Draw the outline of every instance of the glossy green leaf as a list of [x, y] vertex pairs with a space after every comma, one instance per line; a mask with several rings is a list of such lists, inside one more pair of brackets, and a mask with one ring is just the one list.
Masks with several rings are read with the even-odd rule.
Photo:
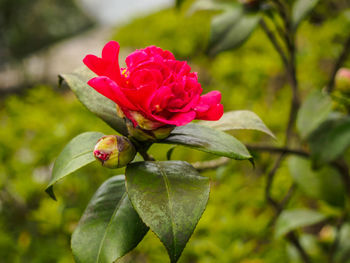
[[345, 202], [345, 190], [340, 176], [337, 170], [327, 166], [321, 169], [316, 171], [312, 170], [311, 163], [309, 160], [299, 157], [291, 157], [288, 161], [289, 169], [294, 180], [298, 185], [302, 191], [310, 197], [326, 201], [328, 203], [335, 206], [343, 206]]
[[213, 18], [211, 26], [211, 32], [208, 50], [211, 55], [215, 55], [220, 52], [236, 48], [245, 42], [256, 27], [260, 19], [260, 15], [257, 13], [246, 13], [241, 5], [238, 5]]
[[324, 94], [320, 91], [316, 91], [309, 95], [302, 105], [298, 113], [297, 122], [297, 128], [302, 138], [306, 138], [313, 131], [324, 121], [326, 120], [330, 113], [332, 109], [332, 102], [330, 97], [326, 94]]
[[346, 116], [334, 116], [321, 124], [309, 137], [308, 140], [310, 147], [312, 160], [313, 160], [315, 167], [318, 167], [325, 163], [328, 163], [335, 160], [339, 158], [350, 145], [350, 117]]
[[308, 16], [317, 4], [320, 1], [318, 0], [296, 0], [292, 8], [292, 23], [295, 30], [301, 22], [303, 20]]
[[132, 206], [125, 190], [125, 179], [123, 175], [119, 175], [109, 179], [102, 184], [90, 201], [78, 225], [73, 234], [71, 243], [73, 252], [76, 262], [87, 263], [111, 263], [124, 255], [133, 249], [141, 241], [149, 229], [142, 221]]
[[239, 160], [252, 160], [252, 157], [245, 146], [238, 140], [232, 136], [224, 132], [204, 126], [197, 124], [188, 124], [188, 125], [176, 127], [171, 133], [169, 137], [162, 141], [161, 142], [172, 144], [178, 144], [186, 146], [202, 151]]
[[220, 120], [216, 121], [203, 121], [199, 122], [199, 124], [212, 128], [224, 131], [228, 131], [242, 129], [248, 129], [257, 130], [265, 133], [269, 135], [274, 138], [275, 138], [274, 134], [267, 127], [261, 119], [253, 112], [245, 110], [240, 110], [238, 111], [232, 111], [224, 113]]
[[325, 215], [315, 211], [306, 209], [294, 209], [292, 210], [284, 210], [279, 216], [276, 222], [275, 233], [275, 237], [280, 237], [286, 234], [295, 229], [315, 224], [320, 222], [326, 219]]
[[88, 80], [96, 76], [96, 75], [86, 68], [82, 68], [72, 73], [60, 75], [60, 79], [69, 86], [70, 89], [75, 93], [77, 97], [82, 103], [88, 109], [103, 120], [114, 129], [118, 132], [124, 135], [127, 135], [127, 131], [126, 126], [124, 120], [117, 115], [116, 104], [112, 101], [99, 93], [87, 84]]
[[55, 162], [53, 167], [51, 179], [46, 190], [46, 191], [52, 198], [56, 200], [53, 190], [53, 185], [59, 180], [75, 171], [80, 168], [94, 161], [93, 150], [99, 138], [101, 138], [104, 134], [97, 132], [86, 132], [77, 136], [70, 141], [65, 147], [59, 155]]
[[208, 178], [202, 177], [190, 164], [180, 161], [166, 161], [162, 162], [145, 162], [133, 163], [129, 165], [126, 170], [126, 182], [128, 195], [134, 207], [142, 219], [159, 238], [165, 246], [168, 252], [171, 262], [177, 262], [185, 246], [193, 232], [201, 216], [205, 209], [209, 195], [209, 182]]

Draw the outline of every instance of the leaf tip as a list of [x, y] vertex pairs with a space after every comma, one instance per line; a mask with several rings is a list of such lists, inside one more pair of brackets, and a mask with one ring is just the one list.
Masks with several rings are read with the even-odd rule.
[[55, 195], [53, 190], [53, 186], [52, 185], [48, 187], [45, 191], [54, 201], [57, 201], [57, 199]]
[[171, 147], [168, 151], [166, 155], [168, 161], [170, 161], [173, 153], [176, 147], [177, 146], [172, 146], [174, 147]]
[[59, 74], [58, 77], [58, 87], [61, 88], [64, 82], [64, 76], [61, 74]]
[[254, 158], [252, 157], [247, 160], [252, 164], [253, 168], [254, 169], [255, 169], [255, 165]]

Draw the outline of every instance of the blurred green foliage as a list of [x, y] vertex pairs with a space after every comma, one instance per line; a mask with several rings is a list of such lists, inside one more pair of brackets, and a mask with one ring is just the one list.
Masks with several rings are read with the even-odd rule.
[[[108, 170], [95, 163], [76, 172], [59, 183], [56, 188], [57, 202], [52, 201], [44, 191], [48, 181], [53, 162], [68, 141], [80, 133], [87, 131], [100, 131], [109, 135], [114, 131], [83, 107], [71, 92], [58, 91], [46, 86], [36, 86], [24, 95], [13, 95], [0, 102], [0, 262], [55, 262], [64, 263], [73, 262], [70, 247], [70, 236], [94, 191], [106, 178], [123, 172], [123, 170]], [[216, 58], [208, 58], [202, 54], [206, 47], [209, 29], [209, 13], [200, 13], [190, 17], [176, 10], [165, 10], [147, 17], [137, 19], [130, 24], [118, 29], [113, 37], [124, 48], [136, 49], [153, 44], [172, 51], [179, 58], [189, 60], [194, 71], [198, 71], [205, 92], [215, 89], [222, 91], [225, 110], [247, 109], [256, 112], [277, 136], [278, 140], [274, 142], [266, 136], [252, 131], [234, 133], [245, 143], [267, 141], [277, 145], [282, 143], [284, 130], [287, 120], [290, 94], [279, 58], [261, 31], [257, 30], [244, 46], [235, 51], [221, 53]], [[232, 161], [228, 165], [203, 174], [212, 178], [212, 189], [208, 206], [179, 262], [220, 262], [265, 263], [298, 262], [298, 256], [295, 250], [282, 239], [275, 239], [269, 224], [274, 214], [267, 204], [264, 195], [265, 173], [271, 166], [272, 156], [268, 154], [254, 153], [257, 166], [254, 170], [249, 163]], [[345, 10], [342, 14], [316, 24], [303, 23], [298, 40], [299, 48], [298, 58], [300, 86], [304, 97], [314, 89], [321, 89], [328, 80], [328, 74], [333, 61], [340, 51], [342, 39], [350, 18], [350, 11]], [[328, 225], [322, 225], [322, 231], [311, 229], [302, 235], [301, 243], [316, 262], [323, 262], [326, 252], [334, 238], [334, 228]], [[120, 262], [168, 262], [166, 251], [154, 234], [150, 232], [135, 251], [125, 256]], [[297, 190], [290, 203], [290, 207], [312, 206], [329, 215], [339, 214], [339, 209], [331, 207], [322, 201], [307, 198], [303, 191]], [[276, 176], [273, 187], [273, 196], [281, 199], [292, 183], [292, 179], [288, 171], [288, 162], [285, 161]], [[213, 158], [211, 155], [177, 147], [171, 159], [180, 159], [192, 162]], [[150, 150], [157, 160], [165, 160], [167, 150], [172, 146], [156, 145]], [[345, 225], [342, 235], [344, 242], [340, 245], [346, 252], [349, 247], [349, 227]]]

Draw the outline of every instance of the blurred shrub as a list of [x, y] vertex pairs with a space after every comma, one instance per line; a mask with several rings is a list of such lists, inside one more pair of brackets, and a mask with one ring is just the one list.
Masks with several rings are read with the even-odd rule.
[[0, 65], [6, 61], [13, 58], [18, 59], [47, 46], [63, 38], [76, 34], [92, 25], [92, 21], [77, 8], [75, 1], [69, 0], [63, 0], [59, 1], [51, 0], [33, 0], [29, 1], [23, 0], [0, 0]]

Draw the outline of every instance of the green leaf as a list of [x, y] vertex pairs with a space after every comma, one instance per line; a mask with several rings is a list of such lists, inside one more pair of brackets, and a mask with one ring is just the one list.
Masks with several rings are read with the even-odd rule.
[[74, 138], [67, 144], [58, 157], [55, 162], [53, 168], [51, 178], [46, 191], [55, 201], [56, 199], [53, 190], [53, 185], [59, 180], [75, 171], [80, 168], [94, 161], [93, 150], [99, 138], [101, 138], [104, 134], [97, 132], [86, 132], [79, 135]]
[[123, 175], [118, 175], [111, 178], [104, 182], [96, 192], [90, 201], [78, 225], [73, 234], [71, 243], [74, 256], [77, 262], [86, 263], [111, 263], [127, 253], [137, 246], [149, 229], [142, 221], [132, 206], [126, 193], [125, 188], [125, 181]]
[[322, 214], [318, 212], [306, 209], [294, 209], [290, 210], [285, 210], [281, 213], [276, 222], [275, 233], [275, 237], [278, 238], [286, 234], [295, 229], [315, 224], [320, 222], [326, 219], [325, 215]]
[[209, 195], [209, 182], [208, 178], [202, 177], [190, 164], [180, 161], [166, 161], [162, 162], [145, 162], [133, 163], [129, 165], [126, 170], [126, 182], [128, 195], [135, 209], [142, 219], [159, 238], [165, 246], [168, 252], [171, 262], [177, 262], [185, 246], [193, 232], [201, 216], [205, 209]]
[[316, 168], [325, 163], [331, 162], [339, 158], [347, 149], [350, 145], [350, 116], [335, 116], [330, 118], [324, 122], [309, 136], [308, 140], [310, 147], [312, 160]]
[[228, 131], [240, 129], [248, 129], [257, 130], [265, 133], [269, 135], [274, 138], [275, 138], [274, 134], [270, 131], [261, 119], [253, 112], [245, 110], [240, 110], [238, 111], [232, 111], [224, 113], [220, 120], [216, 121], [203, 121], [199, 122], [199, 124], [212, 128], [224, 131]]
[[220, 52], [236, 48], [238, 47], [246, 41], [256, 27], [260, 19], [260, 15], [257, 13], [246, 13], [241, 5], [237, 5], [229, 10], [213, 18], [211, 26], [211, 32], [208, 50], [211, 55], [215, 55]]
[[332, 108], [332, 102], [330, 97], [326, 94], [324, 94], [320, 91], [316, 91], [311, 94], [308, 97], [302, 105], [298, 113], [297, 122], [297, 128], [302, 138], [306, 138], [313, 131], [324, 121], [326, 120], [331, 112]]
[[215, 154], [221, 156], [223, 156], [238, 160], [252, 160], [252, 157], [246, 147], [238, 140], [232, 136], [224, 132], [217, 130], [204, 126], [197, 124], [188, 124], [188, 125], [176, 127], [171, 133], [169, 137], [164, 140], [159, 142], [174, 144], [178, 144], [186, 146], [202, 151]]
[[117, 115], [116, 104], [112, 101], [99, 93], [87, 84], [88, 80], [96, 76], [96, 75], [86, 68], [81, 68], [72, 73], [68, 74], [64, 74], [60, 75], [60, 81], [66, 83], [69, 87], [76, 95], [77, 97], [82, 103], [88, 109], [103, 120], [115, 130], [123, 135], [127, 135], [127, 129], [124, 120]]
[[292, 24], [294, 29], [296, 29], [301, 22], [303, 20], [308, 16], [317, 4], [320, 1], [318, 0], [296, 0], [292, 8]]
[[350, 261], [345, 259], [349, 259], [350, 245], [350, 241], [349, 243], [350, 237], [350, 223], [348, 222], [342, 225], [339, 231], [338, 243], [338, 247], [335, 258], [336, 261], [334, 262], [339, 262], [350, 263], [348, 262]]
[[345, 202], [345, 190], [340, 176], [337, 170], [327, 166], [321, 169], [316, 171], [312, 170], [311, 163], [309, 160], [299, 157], [291, 157], [288, 161], [289, 169], [294, 180], [298, 185], [302, 191], [310, 197], [326, 201], [328, 203], [331, 205], [343, 207]]
[[213, 11], [228, 10], [232, 9], [232, 6], [227, 4], [228, 3], [213, 1], [215, 0], [198, 0], [194, 2], [189, 9], [187, 13], [187, 15], [192, 15], [197, 12], [200, 11]]

